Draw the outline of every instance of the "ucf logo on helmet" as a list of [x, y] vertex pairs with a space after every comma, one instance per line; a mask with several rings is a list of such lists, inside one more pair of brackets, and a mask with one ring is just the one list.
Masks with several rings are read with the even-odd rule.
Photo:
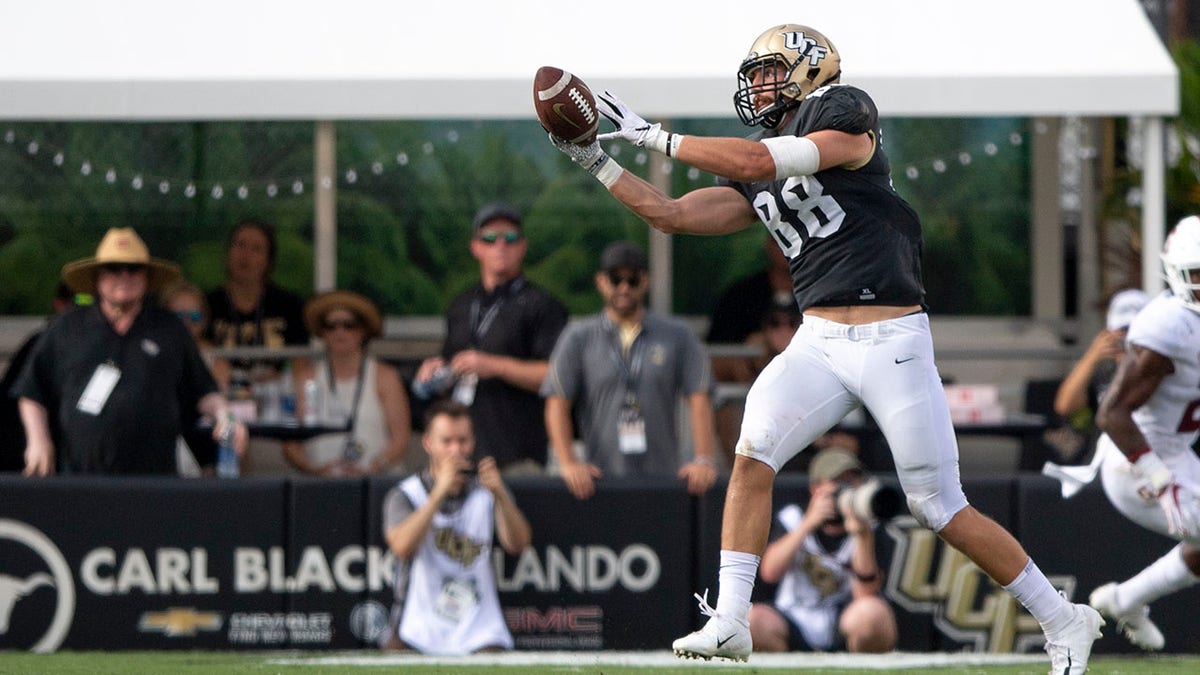
[[808, 65], [813, 67], [818, 66], [828, 53], [828, 49], [819, 45], [818, 41], [813, 38], [807, 36], [802, 32], [788, 32], [784, 34], [784, 44], [786, 48], [794, 50], [800, 54], [808, 57]]

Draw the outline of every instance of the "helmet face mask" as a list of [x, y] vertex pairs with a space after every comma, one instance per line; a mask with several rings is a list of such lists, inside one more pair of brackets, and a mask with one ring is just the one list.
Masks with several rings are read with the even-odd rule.
[[[840, 79], [840, 56], [833, 44], [820, 33], [810, 28], [795, 24], [785, 24], [768, 29], [756, 39], [738, 71], [738, 89], [734, 96], [735, 107], [743, 123], [749, 126], [777, 127], [787, 112], [799, 105], [805, 96], [824, 85], [835, 83]], [[773, 97], [765, 106], [758, 103], [764, 94]]]
[[1179, 222], [1166, 240], [1161, 258], [1166, 280], [1173, 293], [1191, 310], [1200, 313], [1200, 217], [1190, 215]]

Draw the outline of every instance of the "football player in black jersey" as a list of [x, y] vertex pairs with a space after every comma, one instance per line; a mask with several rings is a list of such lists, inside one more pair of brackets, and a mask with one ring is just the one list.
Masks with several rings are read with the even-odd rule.
[[[788, 258], [803, 323], [788, 348], [768, 365], [750, 389], [725, 506], [717, 608], [700, 599], [702, 613], [712, 617], [701, 630], [674, 641], [677, 656], [744, 660], [753, 649], [746, 621], [754, 577], [769, 534], [772, 482], [779, 467], [858, 406], [865, 406], [878, 422], [890, 446], [912, 514], [1008, 589], [1042, 624], [1055, 673], [1083, 673], [1103, 619], [1092, 608], [1063, 599], [1008, 531], [969, 505], [961, 488], [956, 440], [934, 360], [921, 273], [922, 232], [917, 214], [893, 189], [875, 104], [865, 91], [840, 83], [840, 54], [824, 35], [808, 27], [790, 24], [770, 28], [755, 40], [739, 69], [735, 106], [744, 124], [764, 127], [746, 139], [675, 134], [644, 120], [610, 92], [599, 95], [598, 107], [617, 127], [589, 145], [572, 145], [552, 137], [552, 142], [604, 184], [614, 197], [663, 233], [729, 234], [761, 221]], [[672, 198], [620, 166], [601, 149], [599, 141], [616, 139], [652, 149], [722, 178], [721, 183]]]

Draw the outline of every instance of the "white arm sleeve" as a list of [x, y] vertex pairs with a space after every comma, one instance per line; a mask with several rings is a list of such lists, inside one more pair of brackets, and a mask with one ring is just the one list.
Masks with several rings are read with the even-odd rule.
[[820, 161], [819, 150], [813, 141], [805, 137], [787, 136], [768, 138], [761, 141], [768, 149], [774, 161], [776, 168], [776, 178], [781, 179], [792, 176], [811, 175], [818, 171]]

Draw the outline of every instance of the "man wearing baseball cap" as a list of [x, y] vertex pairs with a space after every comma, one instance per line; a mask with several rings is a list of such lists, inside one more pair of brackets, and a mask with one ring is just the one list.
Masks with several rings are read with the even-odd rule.
[[[618, 241], [603, 250], [594, 280], [605, 302], [601, 313], [567, 327], [555, 348], [542, 392], [546, 398], [545, 411], [546, 427], [564, 482], [575, 498], [586, 499], [595, 492], [597, 480], [640, 475], [673, 475], [686, 482], [690, 494], [703, 494], [716, 479], [715, 432], [710, 394], [713, 384], [710, 363], [697, 336], [685, 323], [647, 311], [645, 300], [650, 286], [646, 256], [640, 247], [629, 241]], [[694, 452], [684, 452], [678, 433], [677, 411], [680, 397], [686, 399], [690, 414]], [[587, 457], [575, 457], [573, 445], [575, 434], [572, 410], [577, 414]]]
[[453, 299], [445, 314], [446, 335], [440, 355], [425, 359], [418, 369], [412, 386], [416, 405], [430, 398], [451, 397], [469, 407], [479, 443], [479, 452], [494, 457], [504, 474], [543, 473], [547, 458], [547, 440], [538, 390], [546, 372], [548, 358], [568, 318], [566, 307], [542, 287], [530, 281], [523, 273], [523, 262], [528, 249], [521, 214], [505, 202], [492, 202], [478, 209], [472, 221], [471, 252], [479, 263], [480, 283]]
[[24, 473], [32, 477], [56, 474], [176, 474], [176, 439], [200, 412], [214, 419], [214, 438], [230, 433], [239, 452], [245, 452], [246, 428], [233, 420], [186, 326], [171, 312], [146, 301], [146, 296], [179, 276], [178, 266], [150, 256], [147, 246], [132, 228], [110, 228], [93, 255], [64, 265], [61, 278], [77, 293], [93, 293], [96, 303], [69, 311], [51, 322], [14, 387], [27, 437]]
[[754, 603], [748, 616], [754, 652], [812, 651], [843, 651], [877, 653], [893, 650], [898, 638], [898, 627], [891, 607], [882, 596], [883, 576], [875, 550], [874, 523], [857, 516], [853, 508], [840, 506], [836, 496], [840, 489], [862, 485], [866, 477], [863, 465], [850, 450], [833, 445], [816, 454], [809, 466], [810, 499], [806, 509], [791, 503], [779, 510], [774, 521], [771, 539], [764, 553], [759, 571], [764, 582], [778, 584], [774, 603]]

